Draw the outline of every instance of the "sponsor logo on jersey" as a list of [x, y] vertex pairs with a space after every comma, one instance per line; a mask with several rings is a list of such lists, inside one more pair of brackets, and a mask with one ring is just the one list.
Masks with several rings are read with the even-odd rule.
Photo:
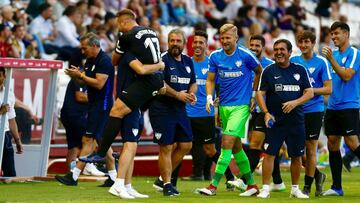
[[219, 73], [220, 77], [225, 78], [235, 78], [240, 77], [244, 75], [242, 71], [233, 71], [229, 72], [219, 71]]
[[190, 78], [179, 77], [176, 75], [171, 75], [170, 78], [170, 82], [172, 83], [185, 84], [189, 84], [190, 82]]
[[295, 92], [300, 91], [300, 86], [298, 85], [289, 85], [275, 84], [275, 91], [279, 92], [280, 91], [291, 92]]

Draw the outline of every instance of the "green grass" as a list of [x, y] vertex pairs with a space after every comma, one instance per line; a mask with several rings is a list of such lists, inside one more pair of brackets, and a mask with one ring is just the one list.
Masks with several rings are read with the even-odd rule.
[[[282, 171], [282, 175], [287, 187], [286, 192], [271, 193], [271, 198], [265, 200], [252, 197], [245, 198], [238, 196], [239, 191], [230, 192], [226, 192], [223, 181], [220, 185], [216, 196], [212, 197], [202, 196], [193, 193], [195, 188], [204, 187], [208, 185], [208, 181], [196, 181], [192, 182], [186, 181], [179, 181], [178, 186], [181, 196], [177, 197], [163, 197], [162, 194], [154, 191], [152, 184], [155, 178], [153, 177], [137, 177], [133, 179], [133, 184], [138, 191], [150, 195], [150, 198], [145, 200], [140, 199], [130, 200], [123, 200], [117, 197], [111, 195], [107, 192], [108, 188], [103, 188], [97, 187], [101, 182], [80, 182], [77, 187], [71, 187], [62, 185], [56, 181], [44, 182], [30, 182], [22, 183], [0, 184], [0, 202], [39, 202], [43, 203], [48, 202], [111, 202], [179, 202], [191, 203], [194, 202], [199, 203], [212, 202], [210, 203], [223, 202], [234, 203], [234, 201], [251, 202], [251, 203], [262, 202], [272, 203], [273, 202], [301, 202], [299, 201], [328, 203], [332, 202], [336, 203], [343, 202], [360, 202], [360, 168], [354, 168], [352, 173], [347, 173], [343, 172], [343, 189], [345, 193], [345, 197], [325, 197], [315, 198], [313, 194], [309, 200], [297, 200], [289, 198], [290, 179], [290, 175], [288, 171]], [[330, 172], [328, 168], [325, 172], [329, 174], [324, 189], [328, 189], [331, 183]], [[261, 176], [254, 177], [259, 184], [261, 181]], [[300, 184], [302, 188], [303, 183]]]

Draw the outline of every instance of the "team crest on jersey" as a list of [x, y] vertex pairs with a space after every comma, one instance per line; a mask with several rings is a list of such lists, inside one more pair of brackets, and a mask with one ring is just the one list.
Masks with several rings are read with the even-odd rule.
[[313, 74], [315, 70], [315, 67], [310, 67], [309, 70], [310, 74]]
[[139, 130], [135, 128], [133, 128], [132, 131], [133, 135], [136, 136], [138, 135]]
[[347, 57], [343, 57], [341, 61], [343, 62], [341, 63], [345, 63], [347, 59]]
[[298, 81], [300, 78], [300, 74], [297, 73], [292, 76]]
[[242, 61], [240, 60], [239, 60], [238, 61], [237, 60], [235, 64], [238, 68], [242, 65]]
[[161, 137], [162, 135], [162, 133], [155, 133], [155, 137], [158, 141]]
[[95, 65], [93, 65], [91, 69], [91, 71], [94, 71], [95, 67]]
[[208, 71], [210, 69], [206, 68], [202, 68], [204, 69], [201, 69], [202, 74], [205, 75]]
[[191, 73], [191, 70], [189, 66], [187, 66], [185, 67], [187, 72], [190, 73]]

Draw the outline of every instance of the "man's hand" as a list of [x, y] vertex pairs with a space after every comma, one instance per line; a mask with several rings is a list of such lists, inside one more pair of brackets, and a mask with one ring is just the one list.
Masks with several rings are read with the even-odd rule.
[[192, 98], [192, 100], [190, 102], [191, 105], [195, 105], [197, 101], [197, 98], [195, 94], [194, 93], [190, 93], [190, 94]]
[[192, 101], [193, 103], [193, 99], [194, 99], [192, 95], [186, 92], [186, 90], [182, 91], [181, 91], [176, 94], [176, 98], [181, 101], [186, 103], [187, 102], [191, 103]]
[[213, 104], [216, 108], [217, 106], [218, 108], [220, 101], [219, 97], [216, 97], [213, 102]]
[[212, 95], [208, 95], [207, 97], [206, 110], [210, 115], [211, 110], [211, 106], [214, 106], [214, 103]]
[[9, 104], [2, 104], [0, 108], [0, 114], [2, 115], [6, 113], [10, 110], [10, 108]]
[[324, 48], [323, 46], [322, 53], [323, 55], [329, 60], [333, 57], [331, 48], [327, 46], [325, 46]]
[[16, 139], [15, 140], [17, 152], [16, 150], [17, 155], [18, 154], [22, 154], [23, 152], [23, 146], [21, 142], [20, 138]]
[[163, 87], [158, 90], [158, 94], [161, 95], [165, 95], [166, 91], [166, 84], [165, 81]]
[[267, 128], [271, 128], [272, 127], [268, 125], [269, 120], [271, 120], [272, 119], [275, 123], [275, 119], [269, 112], [265, 113], [264, 120], [264, 121]]
[[72, 68], [69, 68], [65, 69], [64, 73], [68, 75], [72, 78], [81, 78], [81, 72], [79, 68], [80, 67], [78, 67], [71, 65]]
[[250, 112], [253, 112], [256, 106], [256, 101], [254, 97], [252, 97], [250, 103]]
[[165, 67], [165, 63], [162, 61], [160, 61], [159, 64], [161, 67], [160, 66], [159, 71], [163, 71]]
[[282, 104], [282, 109], [284, 113], [289, 113], [295, 108], [298, 106], [298, 102], [296, 100], [293, 100], [286, 102]]

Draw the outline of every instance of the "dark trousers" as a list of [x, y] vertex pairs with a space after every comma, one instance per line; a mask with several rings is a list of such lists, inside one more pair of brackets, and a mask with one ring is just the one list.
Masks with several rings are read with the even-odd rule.
[[31, 127], [32, 123], [31, 118], [28, 112], [24, 109], [15, 107], [16, 117], [16, 122], [18, 126], [18, 129], [21, 134], [21, 140], [23, 144], [29, 144], [31, 140]]
[[16, 176], [15, 166], [14, 157], [14, 150], [12, 144], [12, 136], [9, 130], [5, 134], [4, 145], [3, 154], [2, 165], [3, 176], [8, 177], [12, 177]]

